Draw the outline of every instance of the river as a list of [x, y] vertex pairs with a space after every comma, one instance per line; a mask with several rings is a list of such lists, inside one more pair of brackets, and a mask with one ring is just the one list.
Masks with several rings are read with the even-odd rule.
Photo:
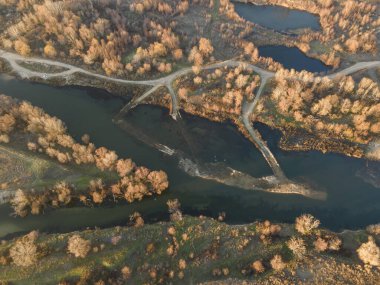
[[227, 213], [226, 221], [230, 223], [244, 223], [259, 219], [268, 219], [279, 222], [292, 222], [297, 215], [307, 212], [315, 215], [321, 219], [323, 226], [335, 229], [349, 228], [353, 229], [377, 222], [380, 215], [380, 190], [356, 175], [360, 173], [373, 179], [373, 173], [378, 173], [379, 164], [371, 162], [367, 166], [364, 160], [349, 158], [334, 154], [283, 152], [276, 147], [279, 134], [260, 124], [259, 128], [289, 178], [312, 185], [315, 189], [327, 192], [328, 196], [325, 201], [311, 199], [297, 195], [273, 194], [257, 191], [249, 191], [188, 175], [178, 167], [178, 160], [142, 143], [140, 133], [152, 140], [182, 151], [198, 164], [217, 163], [223, 166], [228, 166], [256, 177], [272, 174], [259, 151], [231, 125], [215, 123], [185, 114], [180, 122], [172, 120], [166, 109], [150, 106], [139, 106], [124, 119], [135, 129], [128, 132], [122, 130], [112, 123], [112, 118], [128, 99], [114, 96], [106, 92], [94, 89], [69, 87], [60, 88], [18, 80], [5, 76], [0, 76], [0, 92], [21, 99], [27, 100], [65, 121], [70, 133], [78, 140], [83, 133], [89, 133], [93, 141], [99, 146], [103, 145], [118, 152], [121, 157], [132, 157], [138, 164], [145, 165], [152, 169], [163, 169], [168, 173], [170, 180], [170, 189], [160, 197], [149, 198], [141, 202], [129, 204], [123, 202], [91, 208], [78, 206], [50, 211], [40, 216], [30, 216], [24, 219], [12, 217], [10, 206], [0, 206], [0, 238], [35, 229], [43, 231], [68, 231], [96, 226], [103, 227], [124, 224], [128, 221], [129, 214], [139, 210], [148, 222], [168, 217], [165, 203], [168, 199], [179, 198], [185, 213], [196, 215], [203, 214], [216, 217], [222, 211]]

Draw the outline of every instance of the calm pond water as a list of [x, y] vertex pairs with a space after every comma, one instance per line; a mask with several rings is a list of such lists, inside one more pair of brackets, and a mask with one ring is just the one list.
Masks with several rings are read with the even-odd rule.
[[298, 29], [303, 28], [309, 28], [313, 30], [319, 30], [320, 28], [319, 17], [310, 13], [304, 11], [296, 10], [278, 6], [257, 5], [234, 2], [236, 12], [244, 19], [268, 28], [273, 29], [277, 31], [282, 31]]
[[380, 221], [380, 190], [358, 177], [357, 173], [373, 178], [368, 174], [379, 173], [379, 163], [371, 163], [366, 166], [366, 161], [330, 154], [325, 155], [316, 152], [298, 153], [281, 151], [275, 146], [279, 133], [269, 130], [266, 126], [259, 125], [260, 130], [268, 141], [288, 177], [312, 185], [315, 189], [326, 191], [328, 196], [326, 201], [314, 200], [295, 195], [283, 195], [245, 190], [190, 176], [178, 168], [178, 159], [164, 154], [142, 142], [142, 136], [153, 142], [159, 142], [175, 149], [180, 149], [199, 164], [218, 162], [254, 176], [270, 175], [271, 171], [260, 154], [250, 142], [243, 137], [231, 125], [214, 123], [184, 114], [180, 122], [173, 121], [166, 110], [150, 106], [140, 106], [124, 118], [132, 127], [128, 131], [122, 130], [112, 123], [112, 118], [127, 100], [99, 90], [75, 88], [59, 88], [17, 80], [4, 76], [0, 76], [0, 93], [8, 94], [20, 99], [25, 99], [42, 108], [65, 121], [71, 134], [78, 139], [84, 133], [89, 133], [95, 143], [116, 150], [121, 157], [132, 157], [139, 165], [145, 165], [152, 169], [162, 169], [168, 172], [170, 180], [170, 189], [161, 196], [130, 204], [122, 202], [112, 205], [90, 208], [80, 206], [50, 211], [40, 216], [30, 216], [24, 219], [11, 217], [11, 208], [6, 205], [0, 206], [0, 237], [10, 236], [15, 233], [38, 229], [42, 231], [59, 231], [64, 232], [96, 226], [103, 227], [126, 224], [131, 213], [138, 210], [149, 222], [167, 217], [166, 200], [178, 197], [186, 214], [204, 214], [216, 217], [219, 212], [226, 211], [228, 223], [244, 223], [259, 219], [268, 219], [280, 222], [292, 222], [296, 216], [306, 212], [314, 214], [321, 219], [323, 226], [335, 229], [349, 228], [353, 229]]
[[321, 61], [310, 57], [309, 57], [296, 47], [289, 47], [283, 46], [270, 45], [266, 46], [262, 46], [258, 47], [260, 56], [273, 58], [276, 61], [280, 63], [287, 69], [294, 69], [298, 71], [306, 70], [314, 73], [327, 72], [332, 69]]
[[[303, 11], [285, 8], [278, 6], [262, 6], [242, 3], [234, 3], [236, 12], [243, 18], [254, 23], [279, 31], [283, 31], [302, 28], [309, 28], [315, 30], [320, 29], [319, 18], [313, 14]], [[263, 46], [259, 47], [259, 52], [260, 56], [273, 58], [276, 61], [282, 64], [286, 69], [294, 69], [297, 71], [307, 70], [307, 71], [316, 73], [329, 71], [331, 68], [319, 60], [311, 58], [307, 56], [297, 48], [293, 47], [279, 46]]]

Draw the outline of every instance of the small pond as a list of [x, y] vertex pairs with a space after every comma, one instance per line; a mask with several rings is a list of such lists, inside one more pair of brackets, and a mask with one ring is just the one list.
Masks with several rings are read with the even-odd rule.
[[331, 67], [326, 65], [321, 61], [317, 59], [309, 57], [296, 47], [291, 47], [271, 45], [258, 47], [260, 56], [273, 58], [276, 61], [280, 63], [287, 69], [295, 69], [296, 71], [300, 71], [304, 70], [315, 73], [324, 73], [330, 71]]
[[304, 11], [291, 9], [283, 7], [277, 6], [269, 6], [265, 5], [263, 6], [250, 4], [250, 3], [244, 4], [246, 3], [235, 2], [235, 11], [244, 19], [268, 28], [278, 31], [295, 30], [293, 29], [309, 28], [313, 30], [319, 30], [320, 28], [319, 17], [310, 13]]

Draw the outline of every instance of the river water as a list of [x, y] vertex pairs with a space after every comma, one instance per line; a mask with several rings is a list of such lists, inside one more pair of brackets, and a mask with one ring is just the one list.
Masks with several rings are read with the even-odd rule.
[[[69, 87], [60, 88], [18, 80], [5, 76], [0, 76], [0, 92], [21, 99], [27, 100], [65, 121], [70, 133], [78, 140], [83, 133], [88, 133], [97, 146], [103, 145], [118, 152], [120, 157], [131, 157], [139, 164], [154, 169], [163, 169], [168, 173], [170, 180], [170, 189], [161, 196], [147, 199], [141, 202], [129, 204], [123, 202], [91, 208], [78, 206], [50, 211], [40, 216], [30, 216], [24, 219], [12, 217], [10, 206], [0, 206], [0, 237], [10, 236], [15, 233], [38, 229], [42, 231], [68, 231], [96, 226], [103, 227], [127, 224], [129, 215], [138, 210], [149, 222], [168, 217], [165, 204], [168, 199], [178, 198], [181, 202], [184, 212], [188, 214], [216, 216], [223, 211], [227, 213], [227, 223], [244, 223], [264, 218], [280, 222], [292, 222], [297, 215], [307, 212], [313, 214], [321, 219], [323, 226], [335, 229], [349, 228], [353, 229], [380, 221], [380, 189], [372, 185], [380, 181], [376, 176], [380, 167], [378, 163], [368, 163], [363, 160], [349, 158], [334, 154], [283, 152], [277, 148], [278, 133], [262, 125], [258, 127], [289, 178], [312, 185], [314, 189], [327, 192], [327, 199], [323, 201], [311, 199], [297, 195], [275, 194], [250, 190], [245, 190], [212, 181], [190, 176], [178, 167], [178, 160], [142, 142], [145, 141], [164, 144], [173, 149], [179, 149], [199, 165], [208, 165], [215, 162], [224, 167], [230, 167], [256, 177], [271, 175], [270, 169], [258, 150], [231, 125], [215, 123], [199, 118], [184, 114], [179, 122], [172, 120], [166, 109], [150, 106], [140, 106], [125, 117], [125, 121], [131, 126], [128, 131], [122, 130], [111, 121], [113, 117], [128, 99], [114, 96], [101, 90]], [[372, 183], [365, 182], [359, 174]]]

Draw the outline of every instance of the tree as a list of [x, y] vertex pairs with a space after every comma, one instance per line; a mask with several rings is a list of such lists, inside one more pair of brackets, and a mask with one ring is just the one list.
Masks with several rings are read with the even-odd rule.
[[239, 74], [236, 79], [235, 82], [236, 87], [240, 89], [244, 87], [247, 83], [249, 78], [249, 75], [245, 75]]
[[82, 238], [78, 235], [74, 235], [69, 238], [67, 248], [69, 253], [74, 255], [77, 258], [82, 257], [80, 258], [85, 258], [89, 252], [91, 248], [91, 242]]
[[133, 271], [129, 268], [131, 267], [125, 266], [121, 269], [121, 272], [124, 280], [130, 279], [128, 278], [131, 276], [132, 272]]
[[377, 224], [369, 225], [366, 229], [367, 232], [374, 235], [380, 235], [380, 223]]
[[188, 94], [188, 91], [186, 87], [181, 87], [180, 89], [179, 87], [178, 93], [179, 97], [183, 99], [186, 99]]
[[177, 7], [176, 8], [179, 13], [183, 14], [188, 10], [189, 6], [189, 2], [186, 0], [185, 1], [181, 0], [177, 5]]
[[71, 201], [71, 189], [69, 185], [66, 182], [62, 181], [63, 182], [58, 182], [54, 187], [52, 191], [52, 192], [56, 194], [56, 201], [57, 205], [56, 205], [57, 207], [59, 203], [65, 205], [69, 204]]
[[295, 227], [297, 231], [304, 235], [309, 235], [315, 229], [320, 225], [320, 221], [309, 214], [305, 214], [298, 217], [297, 216], [295, 223]]
[[182, 213], [180, 209], [181, 205], [178, 199], [174, 199], [172, 200], [168, 200], [167, 203], [168, 208], [170, 215], [171, 222], [172, 221], [181, 221], [183, 217], [182, 218]]
[[16, 120], [14, 116], [10, 114], [5, 114], [2, 116], [0, 116], [0, 133], [10, 133], [13, 129], [16, 123]]
[[125, 199], [130, 203], [136, 200], [141, 201], [145, 195], [148, 195], [149, 193], [147, 186], [143, 183], [142, 182], [138, 182], [134, 183], [130, 182], [128, 185], [126, 192], [124, 194]]
[[324, 239], [322, 237], [318, 237], [316, 241], [314, 243], [315, 250], [319, 252], [323, 252], [327, 250], [328, 248], [328, 242]]
[[354, 53], [356, 53], [358, 50], [360, 46], [359, 42], [358, 40], [354, 38], [352, 38], [348, 39], [345, 43], [345, 44], [349, 52]]
[[19, 39], [14, 42], [14, 47], [17, 53], [18, 53], [23, 56], [27, 56], [30, 55], [31, 51], [31, 49], [27, 42], [26, 41], [22, 39]]
[[202, 77], [198, 76], [193, 79], [193, 80], [196, 85], [200, 85], [203, 81]]
[[183, 53], [182, 49], [178, 49], [180, 48], [176, 49], [172, 52], [172, 54], [174, 59], [178, 61], [178, 60], [182, 59], [183, 55]]
[[214, 49], [209, 39], [203, 38], [202, 37], [199, 41], [199, 50], [202, 55], [206, 57], [210, 56], [213, 53]]
[[136, 166], [134, 162], [130, 159], [121, 159], [117, 161], [116, 165], [116, 169], [120, 177], [123, 177], [131, 173], [131, 172]]
[[358, 255], [361, 260], [365, 263], [374, 266], [380, 267], [380, 248], [377, 246], [373, 237], [369, 236], [368, 238], [368, 242], [362, 244], [357, 250]]
[[45, 45], [44, 50], [44, 54], [48, 57], [52, 58], [56, 57], [57, 53], [57, 52], [52, 43], [50, 42], [49, 42]]
[[286, 266], [287, 265], [283, 262], [282, 257], [281, 255], [276, 255], [271, 259], [270, 263], [272, 268], [276, 271], [282, 271]]
[[325, 8], [329, 8], [333, 3], [333, 0], [318, 0], [319, 4], [323, 7]]
[[28, 213], [28, 208], [30, 205], [30, 201], [26, 194], [25, 194], [23, 190], [19, 189], [16, 192], [14, 197], [13, 198], [10, 202], [15, 212], [15, 214], [21, 217], [25, 217]]
[[131, 215], [130, 216], [130, 221], [133, 222], [135, 228], [136, 227], [143, 227], [144, 225], [144, 221], [140, 213], [136, 212], [135, 212]]
[[197, 46], [194, 46], [191, 50], [188, 58], [189, 62], [193, 62], [195, 66], [201, 66], [203, 63], [203, 57], [199, 50]]
[[265, 269], [261, 260], [258, 260], [254, 261], [251, 265], [251, 269], [255, 271], [257, 273], [262, 273], [266, 270]]
[[114, 151], [109, 150], [104, 147], [99, 147], [95, 152], [95, 161], [96, 165], [99, 169], [103, 171], [106, 170], [111, 170], [113, 169], [118, 158], [118, 157]]
[[306, 254], [306, 248], [304, 240], [302, 238], [292, 237], [287, 243], [288, 248], [292, 251], [296, 258], [300, 259], [301, 258]]
[[156, 194], [160, 194], [165, 190], [167, 189], [169, 185], [168, 178], [167, 174], [163, 171], [153, 171], [149, 173], [148, 177], [147, 177], [151, 184]]
[[10, 142], [10, 137], [6, 134], [0, 134], [0, 143], [6, 143], [6, 144]]
[[38, 233], [34, 231], [16, 241], [14, 246], [11, 247], [9, 252], [10, 256], [15, 264], [19, 266], [27, 267], [36, 264], [38, 257], [38, 250], [37, 246], [35, 242], [38, 237]]

